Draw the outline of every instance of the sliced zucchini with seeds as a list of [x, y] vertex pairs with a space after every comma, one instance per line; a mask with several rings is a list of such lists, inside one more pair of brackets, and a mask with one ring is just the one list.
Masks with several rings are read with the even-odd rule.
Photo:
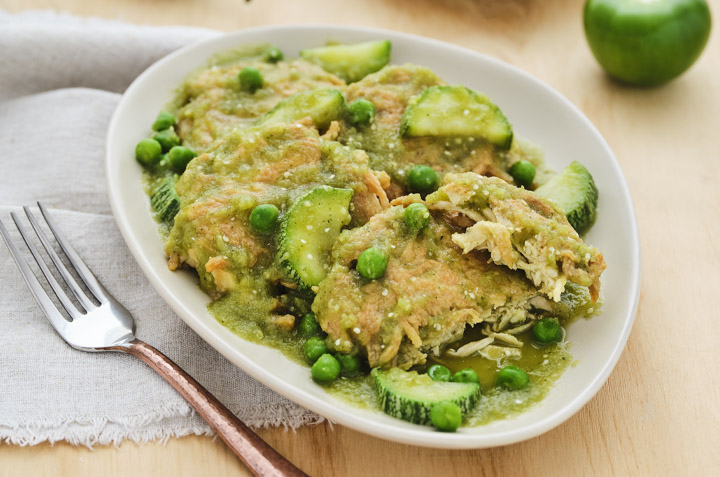
[[347, 106], [341, 91], [334, 89], [316, 89], [314, 90], [300, 92], [287, 98], [279, 103], [258, 120], [258, 125], [269, 125], [281, 123], [291, 123], [306, 117], [310, 117], [318, 129], [326, 129], [332, 121], [342, 117], [345, 113]]
[[380, 405], [384, 412], [394, 417], [420, 425], [427, 425], [431, 424], [430, 413], [433, 406], [442, 401], [450, 401], [458, 405], [464, 415], [476, 406], [481, 394], [481, 389], [479, 384], [472, 382], [448, 382], [434, 381], [426, 374], [419, 374], [413, 371], [404, 371], [398, 368], [392, 368], [386, 371], [376, 368], [371, 373], [375, 380], [375, 385]]
[[592, 176], [586, 168], [576, 160], [544, 184], [536, 189], [537, 194], [554, 202], [564, 211], [569, 222], [579, 234], [585, 233], [595, 221], [597, 214], [598, 190]]
[[338, 76], [349, 83], [358, 81], [367, 75], [379, 70], [389, 63], [391, 51], [391, 41], [371, 41], [362, 43], [334, 45], [300, 51], [300, 57], [321, 67], [325, 70]]
[[318, 285], [326, 275], [330, 251], [340, 232], [342, 227], [350, 222], [351, 218], [348, 210], [353, 194], [352, 189], [343, 189], [326, 186], [320, 186], [297, 199], [282, 219], [279, 240], [279, 252], [281, 262], [292, 279], [298, 284], [301, 291], [308, 292], [314, 286]]
[[401, 134], [408, 137], [425, 136], [460, 137], [476, 137], [483, 138], [502, 149], [510, 148], [513, 137], [512, 127], [500, 109], [483, 94], [478, 93], [463, 86], [431, 86], [410, 101], [403, 115], [401, 125]]

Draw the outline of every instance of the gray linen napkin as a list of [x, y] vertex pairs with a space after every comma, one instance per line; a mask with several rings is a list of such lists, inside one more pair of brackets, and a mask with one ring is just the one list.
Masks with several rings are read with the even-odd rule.
[[[319, 422], [321, 418], [280, 396], [253, 380], [212, 349], [181, 321], [152, 289], [127, 249], [111, 215], [104, 178], [104, 145], [107, 126], [121, 93], [138, 74], [156, 60], [180, 46], [217, 34], [213, 31], [185, 28], [151, 28], [37, 12], [13, 15], [0, 11], [0, 220], [10, 225], [10, 212], [39, 199], [52, 209], [57, 222], [81, 255], [111, 293], [131, 311], [136, 320], [138, 337], [156, 346], [197, 379], [250, 426], [284, 425], [290, 427]], [[82, 445], [117, 443], [126, 438], [138, 442], [192, 434], [211, 434], [209, 427], [176, 392], [144, 364], [126, 355], [84, 353], [70, 348], [54, 332], [30, 294], [4, 244], [0, 243], [0, 327], [3, 344], [0, 348], [0, 441], [23, 445], [63, 440]]]

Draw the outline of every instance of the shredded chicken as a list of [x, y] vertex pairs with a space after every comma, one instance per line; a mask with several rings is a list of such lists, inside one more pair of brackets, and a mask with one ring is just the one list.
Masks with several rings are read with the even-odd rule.
[[340, 123], [337, 121], [332, 121], [326, 132], [321, 137], [322, 140], [327, 140], [332, 141], [336, 140], [340, 132]]
[[480, 176], [474, 173], [446, 174], [444, 186], [426, 198], [427, 207], [451, 217], [456, 225], [465, 226], [467, 219], [474, 221], [465, 231], [453, 234], [453, 241], [467, 253], [473, 250], [487, 250], [493, 262], [515, 270], [522, 270], [531, 281], [544, 293], [557, 302], [569, 281], [589, 288], [592, 299], [597, 301], [600, 284], [600, 276], [606, 265], [602, 255], [596, 248], [585, 244], [568, 222], [564, 214], [552, 204], [529, 191], [517, 188], [497, 178]]
[[[341, 353], [356, 350], [366, 353], [371, 367], [388, 366], [408, 367], [424, 362], [428, 353], [438, 354], [445, 345], [458, 341], [463, 335], [466, 327], [486, 322], [491, 326], [501, 322], [507, 329], [523, 324], [531, 318], [527, 301], [539, 293], [521, 274], [488, 262], [487, 257], [477, 253], [464, 256], [451, 239], [451, 230], [447, 225], [432, 218], [425, 235], [408, 235], [402, 219], [405, 209], [396, 206], [372, 217], [365, 226], [343, 233], [333, 249], [334, 266], [318, 287], [313, 309], [333, 348]], [[352, 262], [370, 245], [382, 247], [388, 254], [387, 270], [382, 280], [368, 281], [357, 278]], [[514, 337], [500, 334], [498, 338], [515, 344]]]
[[387, 197], [386, 193], [374, 171], [368, 171], [365, 176], [365, 182], [367, 186], [369, 191], [377, 196], [380, 206], [383, 210], [389, 207], [389, 201]]

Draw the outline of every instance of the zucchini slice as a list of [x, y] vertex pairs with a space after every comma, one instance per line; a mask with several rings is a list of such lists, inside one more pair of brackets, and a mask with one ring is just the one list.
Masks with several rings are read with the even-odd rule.
[[301, 291], [307, 292], [315, 286], [327, 275], [330, 251], [340, 232], [342, 227], [350, 222], [351, 218], [348, 210], [353, 194], [352, 189], [343, 189], [326, 186], [319, 186], [296, 200], [282, 219], [279, 237], [279, 247], [280, 261], [292, 279], [298, 284]]
[[435, 404], [442, 401], [451, 401], [458, 405], [464, 415], [476, 405], [481, 395], [481, 389], [479, 384], [475, 383], [446, 382], [434, 381], [426, 374], [419, 374], [413, 371], [405, 371], [398, 368], [392, 368], [386, 371], [376, 368], [371, 373], [375, 379], [375, 385], [380, 405], [384, 412], [394, 417], [417, 424], [424, 425], [431, 425], [430, 412]]
[[598, 190], [592, 176], [586, 168], [577, 161], [573, 161], [557, 175], [541, 186], [537, 188], [535, 192], [542, 197], [553, 201], [564, 211], [569, 222], [580, 235], [588, 230], [595, 220], [597, 215]]
[[300, 51], [300, 57], [321, 67], [325, 70], [336, 75], [349, 83], [358, 81], [367, 75], [379, 70], [389, 63], [391, 51], [391, 42], [386, 41], [371, 41], [347, 45], [334, 45]]
[[409, 137], [424, 136], [463, 137], [482, 137], [502, 149], [509, 149], [512, 143], [513, 135], [512, 127], [500, 109], [483, 94], [478, 93], [463, 86], [430, 86], [418, 96], [412, 98], [403, 115], [401, 125], [401, 135]]
[[172, 222], [175, 216], [179, 212], [180, 206], [180, 200], [175, 188], [176, 180], [174, 177], [166, 177], [160, 184], [151, 195], [150, 200], [151, 208], [162, 222]]
[[263, 115], [258, 121], [257, 125], [269, 125], [281, 123], [288, 124], [309, 116], [318, 129], [326, 129], [333, 120], [340, 118], [344, 115], [347, 108], [345, 100], [341, 92], [336, 89], [315, 89], [297, 93], [281, 101], [272, 109]]

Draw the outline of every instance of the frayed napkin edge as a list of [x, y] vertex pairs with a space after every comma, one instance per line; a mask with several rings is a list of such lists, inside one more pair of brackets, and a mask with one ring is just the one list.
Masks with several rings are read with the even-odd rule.
[[[215, 435], [209, 426], [192, 410], [188, 414], [186, 406], [180, 405], [157, 412], [123, 419], [86, 419], [75, 417], [61, 417], [47, 421], [15, 426], [0, 426], [0, 443], [22, 446], [33, 446], [47, 442], [51, 445], [63, 441], [71, 445], [82, 445], [91, 450], [96, 446], [112, 445], [118, 447], [125, 440], [130, 440], [137, 444], [143, 444], [155, 441], [165, 444], [171, 438], [178, 438], [190, 435], [211, 436]], [[254, 428], [282, 427], [293, 431], [302, 426], [312, 426], [327, 422], [332, 426], [331, 422], [320, 416], [304, 409], [281, 404], [259, 406], [235, 414], [247, 425]], [[192, 418], [189, 422], [167, 423], [183, 416], [187, 416]], [[271, 409], [270, 417], [266, 414]]]

